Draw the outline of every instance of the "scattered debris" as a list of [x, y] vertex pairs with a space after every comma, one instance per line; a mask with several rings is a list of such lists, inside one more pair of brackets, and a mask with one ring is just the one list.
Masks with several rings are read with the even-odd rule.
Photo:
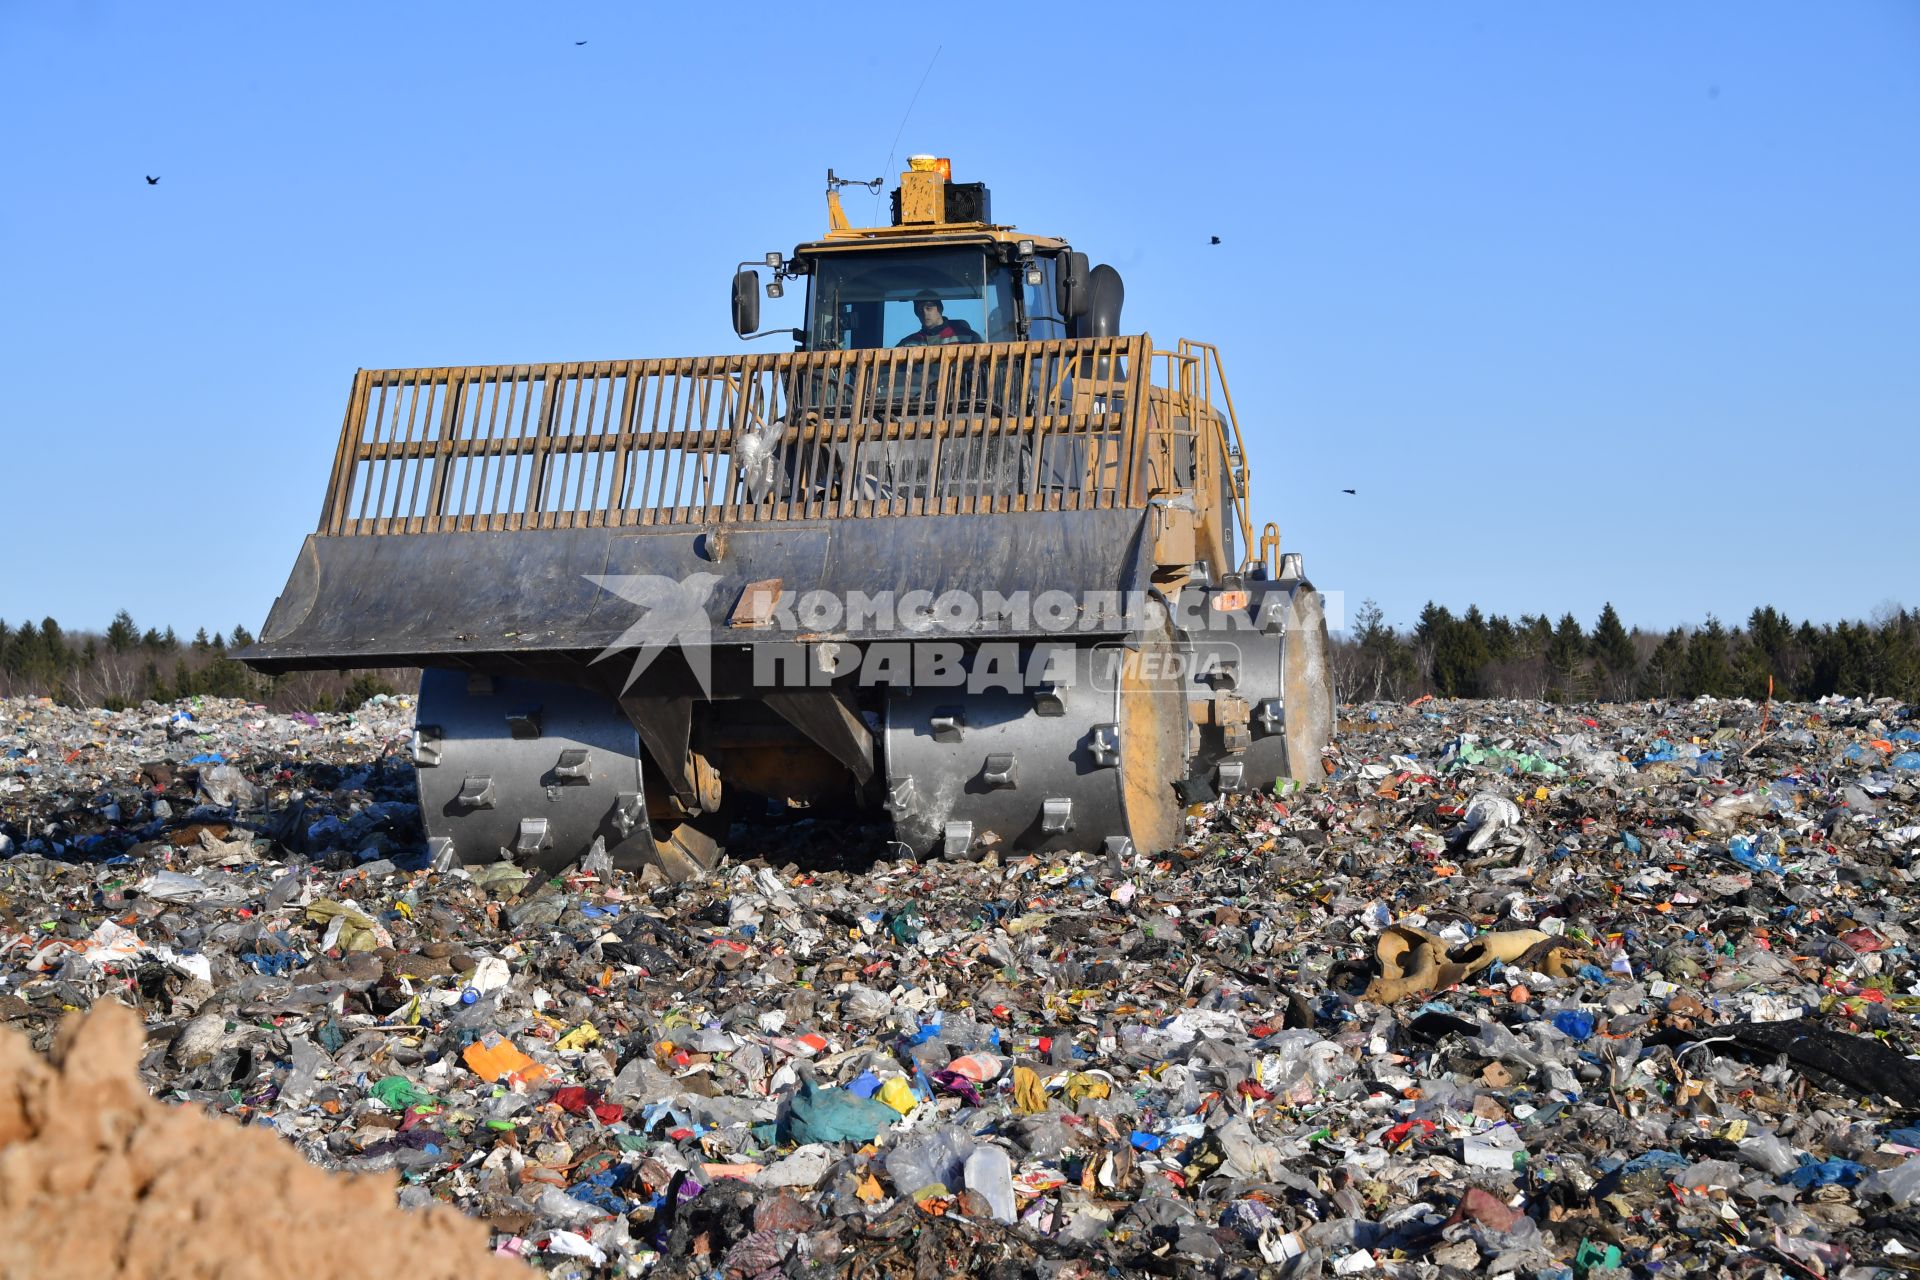
[[[86, 1035], [138, 1053], [126, 1003], [145, 1021], [147, 1103], [103, 1066], [62, 1093], [63, 1125], [103, 1133], [94, 1113], [178, 1117], [204, 1167], [177, 1176], [219, 1182], [245, 1211], [196, 1225], [196, 1248], [257, 1251], [262, 1274], [322, 1266], [275, 1251], [291, 1210], [213, 1146], [205, 1110], [266, 1130], [321, 1169], [398, 1176], [402, 1206], [450, 1205], [487, 1224], [496, 1250], [560, 1276], [1203, 1275], [1515, 1274], [1592, 1280], [1685, 1273], [1862, 1276], [1911, 1270], [1920, 1245], [1920, 1064], [1908, 1057], [1920, 1004], [1909, 855], [1920, 838], [1920, 773], [1894, 762], [1920, 744], [1911, 707], [1843, 700], [1766, 709], [1739, 702], [1589, 706], [1440, 701], [1348, 707], [1322, 784], [1197, 807], [1184, 847], [1161, 855], [986, 856], [978, 862], [905, 862], [868, 832], [817, 822], [732, 842], [760, 855], [679, 886], [612, 871], [604, 855], [544, 880], [505, 864], [439, 869], [427, 858], [404, 744], [412, 728], [406, 699], [300, 720], [232, 702], [85, 714], [17, 698], [0, 709], [0, 1023], [64, 1065]], [[134, 1198], [117, 1174], [61, 1207], [10, 1202], [12, 1259], [79, 1235], [105, 1243]], [[443, 1262], [328, 1254], [361, 1273], [475, 1274], [449, 1233]], [[0, 1115], [0, 1144], [22, 1150], [17, 1107]], [[95, 1021], [59, 1033], [65, 1012], [99, 1004]], [[225, 1133], [252, 1161], [266, 1135]], [[436, 1208], [420, 1232], [461, 1225]], [[14, 1076], [45, 1071], [14, 1048]]]

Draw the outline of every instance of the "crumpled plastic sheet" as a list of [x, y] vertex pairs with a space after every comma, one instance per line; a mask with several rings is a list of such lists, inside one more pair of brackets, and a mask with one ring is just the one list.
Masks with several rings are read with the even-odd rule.
[[348, 715], [284, 716], [216, 700], [108, 714], [13, 698], [0, 706], [0, 979], [0, 1019], [45, 1041], [63, 1011], [110, 996], [140, 1008], [150, 1027], [145, 1077], [160, 1097], [272, 1128], [323, 1167], [398, 1172], [403, 1203], [449, 1202], [490, 1223], [498, 1249], [556, 1275], [1211, 1274], [1650, 1276], [1746, 1267], [1854, 1278], [1910, 1270], [1920, 1247], [1920, 1080], [1911, 851], [1920, 840], [1919, 722], [1902, 704], [1428, 702], [1347, 707], [1316, 782], [1196, 808], [1181, 848], [1135, 857], [996, 855], [976, 864], [898, 861], [882, 830], [827, 824], [739, 834], [731, 860], [703, 882], [672, 886], [592, 861], [546, 880], [505, 865], [434, 871], [427, 862], [406, 744], [411, 706], [389, 698]]

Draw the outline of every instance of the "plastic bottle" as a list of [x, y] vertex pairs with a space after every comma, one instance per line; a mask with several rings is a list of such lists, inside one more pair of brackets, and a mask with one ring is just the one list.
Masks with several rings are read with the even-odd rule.
[[448, 1028], [453, 1031], [476, 1030], [488, 1027], [494, 1020], [498, 1007], [497, 997], [488, 995], [481, 997], [471, 1004], [462, 1001], [464, 1007], [448, 1021]]
[[996, 1146], [982, 1143], [967, 1157], [964, 1167], [965, 1186], [985, 1198], [996, 1221], [1011, 1224], [1015, 1219], [1015, 1205], [1011, 1162], [1007, 1152]]

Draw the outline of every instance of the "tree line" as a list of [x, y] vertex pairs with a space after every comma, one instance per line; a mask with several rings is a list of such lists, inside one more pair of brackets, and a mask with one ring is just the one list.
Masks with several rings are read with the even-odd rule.
[[[1475, 605], [1458, 615], [1429, 601], [1414, 626], [1403, 632], [1386, 623], [1378, 603], [1368, 599], [1332, 646], [1337, 692], [1341, 700], [1408, 699], [1426, 694], [1592, 701], [1711, 696], [1767, 698], [1805, 701], [1827, 695], [1890, 696], [1920, 703], [1920, 610], [1888, 609], [1872, 622], [1795, 623], [1773, 607], [1755, 608], [1742, 627], [1729, 627], [1710, 614], [1702, 626], [1658, 632], [1626, 627], [1609, 602], [1589, 629], [1573, 615], [1487, 616]], [[349, 710], [373, 695], [413, 689], [418, 673], [407, 669], [260, 676], [230, 655], [254, 642], [244, 625], [182, 641], [171, 628], [143, 630], [122, 609], [103, 633], [67, 632], [52, 618], [12, 626], [0, 619], [0, 695], [40, 694], [67, 704], [113, 710], [198, 696], [241, 697], [280, 710]]]
[[1809, 700], [1834, 694], [1920, 701], [1920, 610], [1886, 608], [1873, 622], [1796, 623], [1771, 606], [1753, 609], [1744, 626], [1729, 627], [1711, 614], [1701, 626], [1658, 632], [1627, 628], [1610, 602], [1588, 629], [1573, 615], [1487, 616], [1475, 605], [1458, 615], [1430, 600], [1415, 625], [1404, 633], [1385, 623], [1380, 606], [1368, 599], [1333, 647], [1338, 694], [1342, 700], [1407, 699], [1425, 694], [1595, 701], [1712, 696]]
[[242, 698], [280, 710], [330, 711], [352, 709], [374, 695], [413, 688], [414, 673], [400, 669], [356, 672], [302, 672], [268, 678], [253, 671], [230, 655], [254, 642], [246, 627], [236, 625], [230, 633], [199, 631], [191, 640], [182, 641], [172, 628], [141, 630], [128, 612], [122, 609], [103, 632], [67, 632], [51, 617], [15, 626], [0, 618], [0, 695], [42, 695], [67, 705], [122, 710], [149, 700], [161, 703], [198, 696]]

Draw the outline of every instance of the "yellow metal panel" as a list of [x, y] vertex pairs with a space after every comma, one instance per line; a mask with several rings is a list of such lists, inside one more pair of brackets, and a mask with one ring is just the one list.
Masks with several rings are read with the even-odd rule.
[[900, 175], [901, 224], [945, 223], [945, 184], [938, 173], [910, 171]]

